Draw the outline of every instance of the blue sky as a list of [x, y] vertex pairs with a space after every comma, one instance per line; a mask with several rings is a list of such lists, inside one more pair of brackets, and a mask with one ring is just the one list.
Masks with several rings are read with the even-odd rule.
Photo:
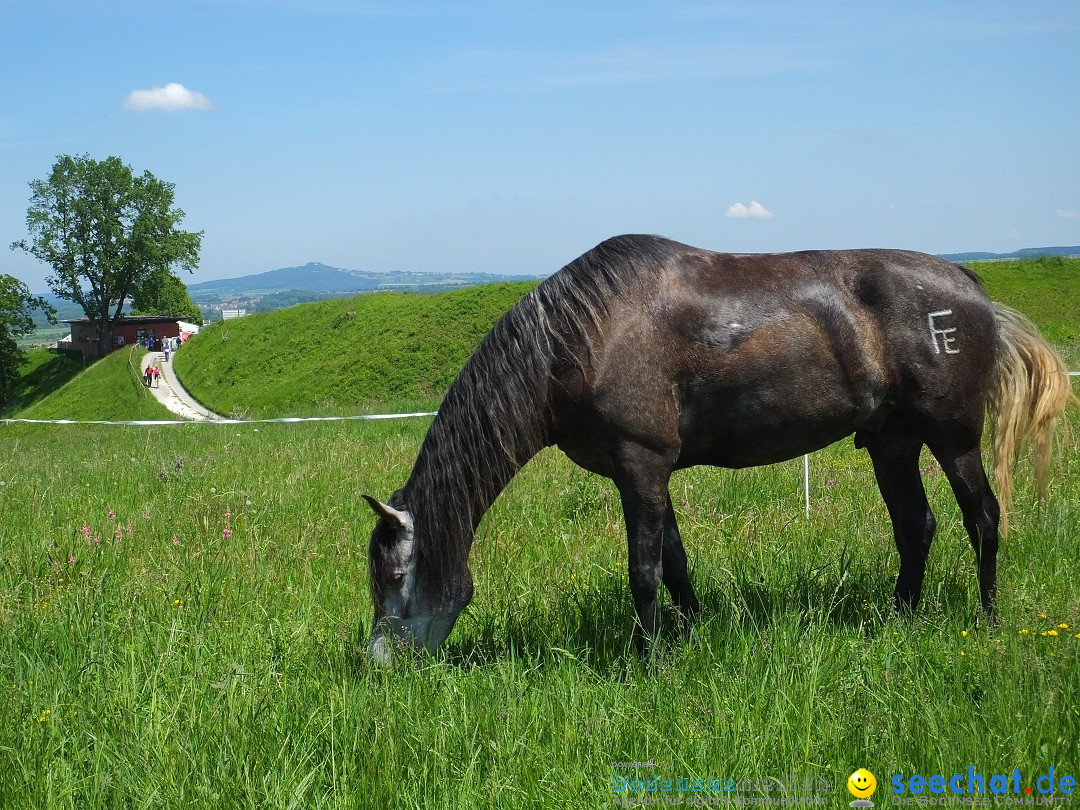
[[189, 283], [316, 261], [354, 269], [548, 274], [606, 237], [623, 232], [657, 233], [715, 250], [740, 252], [876, 246], [947, 252], [1080, 243], [1080, 4], [1074, 0], [777, 0], [629, 2], [350, 2], [346, 0], [103, 0], [71, 2], [0, 0], [0, 270], [43, 292], [47, 267], [5, 246], [24, 236], [30, 180], [45, 178], [58, 154], [114, 155], [175, 185], [186, 229], [205, 231], [201, 265]]

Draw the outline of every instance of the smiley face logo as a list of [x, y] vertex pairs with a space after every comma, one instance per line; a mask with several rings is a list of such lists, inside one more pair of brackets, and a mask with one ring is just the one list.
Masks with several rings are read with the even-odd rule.
[[864, 768], [860, 768], [852, 773], [847, 782], [848, 789], [852, 795], [858, 799], [865, 799], [872, 795], [876, 789], [876, 778], [870, 771]]

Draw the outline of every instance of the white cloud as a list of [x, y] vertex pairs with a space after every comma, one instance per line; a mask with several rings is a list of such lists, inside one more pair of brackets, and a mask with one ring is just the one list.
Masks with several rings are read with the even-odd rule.
[[167, 111], [192, 110], [210, 110], [215, 106], [202, 92], [190, 90], [180, 83], [169, 83], [163, 86], [132, 91], [125, 102], [125, 108], [138, 111], [160, 110]]
[[1057, 214], [1060, 218], [1067, 219], [1080, 219], [1080, 212], [1072, 211], [1071, 210], [1057, 209]]
[[740, 202], [737, 202], [729, 206], [726, 213], [726, 217], [743, 219], [750, 218], [758, 218], [765, 219], [770, 218], [774, 215], [757, 201], [751, 201], [748, 206]]

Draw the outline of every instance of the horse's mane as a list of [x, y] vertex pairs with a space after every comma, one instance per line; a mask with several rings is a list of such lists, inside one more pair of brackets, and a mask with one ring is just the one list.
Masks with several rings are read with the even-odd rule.
[[651, 236], [620, 236], [605, 241], [539, 284], [494, 325], [451, 385], [425, 439], [408, 483], [391, 500], [391, 506], [408, 509], [414, 517], [418, 574], [439, 599], [457, 593], [456, 582], [463, 574], [474, 531], [484, 513], [520, 467], [552, 440], [552, 388], [556, 369], [584, 365], [595, 351], [595, 341], [602, 336], [610, 302], [640, 282], [655, 275], [664, 262], [682, 245]]

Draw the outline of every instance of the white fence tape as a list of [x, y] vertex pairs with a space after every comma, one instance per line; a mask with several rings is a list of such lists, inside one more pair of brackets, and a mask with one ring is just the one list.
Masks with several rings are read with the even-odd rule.
[[10, 423], [76, 425], [138, 425], [145, 426], [201, 424], [233, 425], [244, 424], [316, 422], [356, 420], [383, 420], [407, 418], [435, 416], [435, 412], [417, 412], [397, 414], [375, 414], [348, 416], [310, 417], [289, 417], [247, 420], [234, 419], [178, 420], [135, 420], [117, 421], [95, 420], [45, 420], [12, 418], [0, 419], [1, 423]]
[[[141, 420], [115, 421], [93, 420], [89, 421], [69, 420], [44, 420], [11, 418], [0, 419], [0, 423], [54, 424], [65, 425], [135, 425], [148, 426], [194, 424], [212, 424], [223, 425], [316, 422], [359, 420], [384, 420], [435, 416], [436, 412], [416, 412], [395, 414], [374, 414], [338, 417], [290, 417], [250, 420], [226, 419], [188, 420]], [[809, 519], [811, 506], [810, 487], [809, 455], [803, 457], [805, 515]], [[1080, 371], [1070, 371], [1069, 377], [1080, 377]]]

